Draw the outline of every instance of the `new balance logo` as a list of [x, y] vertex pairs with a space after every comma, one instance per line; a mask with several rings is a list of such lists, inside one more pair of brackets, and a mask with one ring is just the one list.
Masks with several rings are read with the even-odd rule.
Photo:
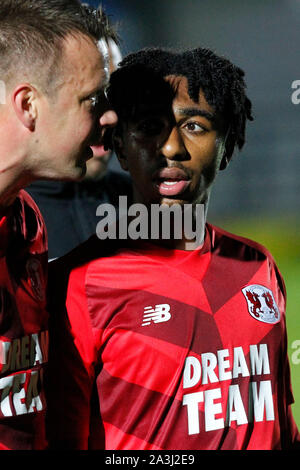
[[170, 309], [170, 305], [168, 304], [158, 304], [153, 308], [152, 306], [148, 306], [144, 308], [144, 312], [142, 326], [146, 326], [151, 324], [151, 322], [155, 323], [159, 323], [168, 321], [171, 317]]

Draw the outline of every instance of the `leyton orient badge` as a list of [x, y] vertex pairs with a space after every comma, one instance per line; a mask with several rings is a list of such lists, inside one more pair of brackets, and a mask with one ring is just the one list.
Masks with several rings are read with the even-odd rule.
[[275, 301], [273, 294], [271, 290], [261, 285], [255, 285], [250, 285], [242, 289], [242, 291], [246, 299], [248, 307], [249, 312], [252, 317], [262, 322], [273, 324], [280, 322], [280, 313]]

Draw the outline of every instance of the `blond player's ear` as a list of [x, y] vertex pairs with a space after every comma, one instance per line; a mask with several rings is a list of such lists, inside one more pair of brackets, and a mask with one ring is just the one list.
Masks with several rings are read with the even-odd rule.
[[11, 95], [11, 99], [13, 107], [17, 117], [26, 128], [32, 131], [35, 127], [36, 121], [38, 114], [38, 108], [37, 104], [38, 94], [37, 90], [29, 84], [24, 83], [17, 86], [13, 91]]

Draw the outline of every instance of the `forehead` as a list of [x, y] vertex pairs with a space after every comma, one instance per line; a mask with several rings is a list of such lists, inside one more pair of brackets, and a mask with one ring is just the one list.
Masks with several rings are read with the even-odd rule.
[[[156, 86], [152, 83], [149, 87], [145, 87], [142, 83], [142, 88], [146, 90], [145, 96], [139, 95], [139, 101], [132, 107], [136, 110], [134, 115], [125, 120], [135, 123], [143, 119], [148, 116], [164, 117], [174, 122], [196, 116], [202, 116], [212, 122], [213, 127], [219, 128], [220, 123], [218, 117], [213, 108], [207, 101], [202, 90], [200, 89], [198, 102], [196, 102], [189, 96], [188, 87], [188, 82], [187, 78], [183, 76], [169, 75], [162, 80], [164, 87], [160, 85]], [[152, 92], [149, 95], [148, 93], [150, 88]]]
[[212, 106], [209, 105], [202, 90], [200, 89], [198, 102], [196, 102], [189, 96], [188, 87], [188, 82], [187, 78], [183, 76], [170, 75], [164, 78], [171, 86], [175, 92], [173, 103], [173, 110], [175, 113], [182, 109], [186, 109], [193, 108], [197, 109], [200, 107], [204, 110], [214, 115], [214, 110]]
[[83, 93], [89, 92], [89, 90], [106, 85], [106, 77], [104, 67], [105, 66], [104, 59], [96, 44], [91, 39], [86, 36], [80, 34], [67, 37], [64, 43], [63, 55], [62, 59], [63, 63], [63, 70], [64, 82], [70, 85], [77, 90]]

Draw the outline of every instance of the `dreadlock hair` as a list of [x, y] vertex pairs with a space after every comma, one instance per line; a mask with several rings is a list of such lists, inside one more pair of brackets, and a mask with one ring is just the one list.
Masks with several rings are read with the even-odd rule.
[[144, 66], [143, 64], [133, 64], [129, 66], [119, 67], [116, 71], [111, 74], [109, 84], [106, 92], [109, 103], [118, 115], [118, 122], [115, 128], [110, 128], [106, 129], [104, 137], [104, 148], [114, 150], [114, 140], [113, 136], [120, 135], [124, 126], [129, 121], [134, 121], [140, 118], [140, 116], [148, 113], [152, 110], [154, 105], [157, 113], [157, 104], [159, 104], [159, 108], [163, 113], [170, 112], [175, 95], [175, 91], [163, 77], [154, 70]]
[[[245, 92], [246, 86], [244, 79], [244, 71], [231, 63], [228, 59], [218, 56], [209, 49], [201, 48], [179, 52], [158, 48], [147, 48], [131, 54], [124, 58], [120, 65], [120, 69], [112, 75], [113, 90], [109, 94], [113, 94], [118, 82], [118, 74], [125, 69], [129, 69], [138, 65], [144, 67], [162, 77], [173, 75], [186, 77], [188, 81], [188, 94], [193, 101], [198, 102], [200, 89], [202, 90], [208, 103], [212, 106], [224, 125], [224, 132], [226, 136], [225, 151], [225, 158], [229, 161], [234, 151], [235, 147], [242, 148], [245, 142], [246, 120], [253, 120], [251, 113], [252, 105]], [[119, 104], [120, 110], [123, 105]]]

